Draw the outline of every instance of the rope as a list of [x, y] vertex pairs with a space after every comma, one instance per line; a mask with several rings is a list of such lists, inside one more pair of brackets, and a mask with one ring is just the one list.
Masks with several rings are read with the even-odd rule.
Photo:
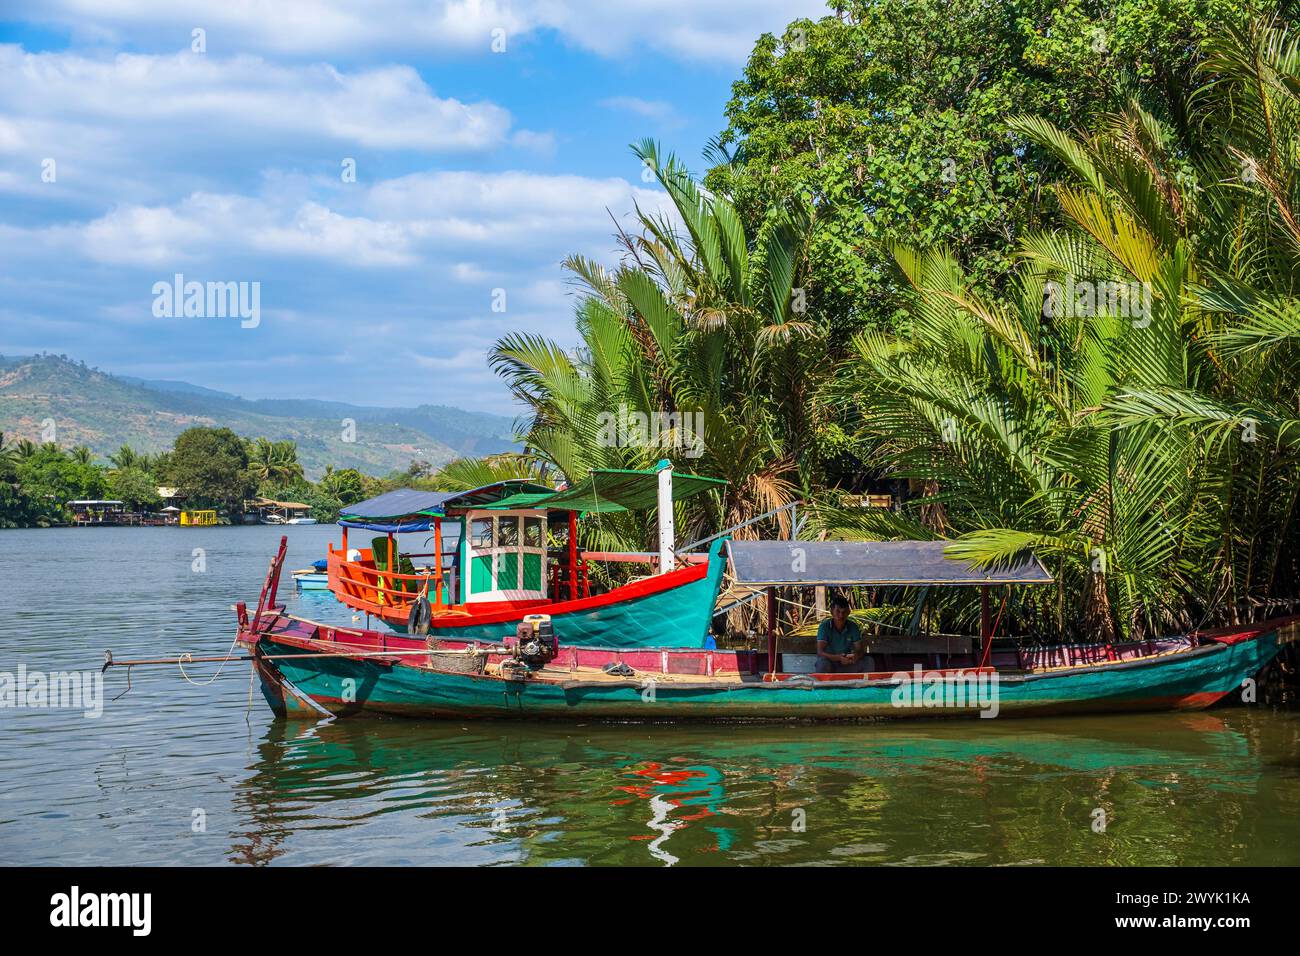
[[[221, 662], [217, 670], [209, 680], [201, 683], [191, 679], [185, 671], [184, 665], [187, 660], [192, 659], [192, 655], [189, 651], [181, 654], [177, 662], [179, 671], [187, 682], [195, 686], [207, 686], [215, 682], [228, 662], [231, 654], [238, 642], [238, 635], [237, 633], [226, 653], [226, 659]], [[250, 685], [250, 698], [251, 696], [251, 683]]]
[[1008, 594], [1005, 590], [1002, 603], [999, 609], [998, 615], [990, 632], [979, 667], [981, 670], [985, 667], [991, 655], [993, 639], [997, 632], [1004, 609], [1005, 610]]

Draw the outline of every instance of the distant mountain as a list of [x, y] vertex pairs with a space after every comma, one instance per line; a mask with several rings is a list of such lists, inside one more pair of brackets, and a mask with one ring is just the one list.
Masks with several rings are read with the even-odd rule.
[[[512, 418], [427, 404], [414, 408], [379, 408], [315, 399], [244, 399], [229, 393], [177, 381], [149, 380], [113, 375], [60, 356], [41, 356], [0, 358], [0, 429], [7, 439], [27, 438], [40, 442], [44, 421], [53, 420], [57, 443], [64, 447], [86, 444], [102, 459], [125, 443], [141, 451], [157, 452], [169, 448], [179, 432], [194, 425], [227, 427], [244, 436], [296, 441], [300, 460], [309, 478], [318, 478], [327, 465], [378, 474], [405, 468], [416, 458], [438, 467], [453, 459], [514, 451]], [[345, 441], [345, 419], [355, 422], [355, 441]]]
[[128, 376], [120, 375], [116, 377], [123, 381], [159, 391], [166, 391], [205, 396], [218, 399], [239, 401], [240, 397], [231, 393], [216, 390], [179, 381], [167, 380], [148, 380]]

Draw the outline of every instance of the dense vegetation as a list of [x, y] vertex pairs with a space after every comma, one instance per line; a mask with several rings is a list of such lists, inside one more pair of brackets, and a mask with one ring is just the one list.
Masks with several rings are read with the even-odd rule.
[[[700, 179], [649, 140], [633, 147], [673, 202], [674, 216], [640, 213], [612, 264], [574, 257], [565, 264], [582, 293], [575, 312], [579, 349], [520, 332], [499, 340], [489, 359], [528, 411], [521, 439], [526, 452], [374, 479], [346, 469], [306, 483], [291, 444], [243, 440], [223, 429], [192, 429], [154, 460], [124, 452], [102, 468], [84, 450], [0, 444], [0, 523], [51, 521], [59, 501], [108, 493], [147, 507], [151, 484], [176, 484], [195, 500], [228, 507], [252, 493], [311, 502], [319, 518], [397, 483], [459, 489], [514, 475], [579, 480], [594, 468], [643, 468], [666, 456], [681, 470], [728, 479], [725, 492], [677, 505], [681, 541], [753, 519], [742, 534], [789, 534], [788, 503], [805, 501], [812, 535], [874, 539], [949, 538], [951, 553], [987, 565], [1032, 548], [1056, 575], [1056, 585], [1007, 596], [1004, 630], [1053, 638], [1124, 638], [1259, 618], [1295, 605], [1300, 577], [1300, 33], [1289, 6], [1236, 0], [944, 3], [927, 0], [854, 0], [757, 42]], [[908, 595], [871, 611], [882, 619], [972, 628], [974, 595]], [[593, 546], [652, 548], [652, 516], [627, 514], [585, 523]], [[861, 507], [861, 492], [888, 492], [890, 507]]]
[[[502, 471], [493, 458], [456, 461], [435, 473], [426, 462], [415, 460], [407, 470], [376, 478], [352, 469], [328, 469], [318, 482], [305, 479], [295, 442], [242, 438], [227, 428], [190, 427], [179, 435], [172, 449], [152, 456], [125, 445], [101, 463], [85, 445], [66, 450], [53, 443], [37, 444], [28, 440], [10, 441], [0, 432], [0, 527], [48, 526], [67, 522], [72, 517], [66, 502], [87, 499], [121, 500], [129, 511], [144, 514], [156, 513], [162, 505], [158, 488], [176, 488], [188, 508], [214, 508], [226, 517], [237, 517], [246, 501], [256, 496], [310, 505], [312, 516], [321, 521], [334, 521], [342, 507], [395, 488], [407, 486], [459, 490], [487, 482], [478, 479]], [[509, 459], [502, 474], [512, 474], [518, 466]]]
[[[687, 535], [756, 517], [798, 497], [814, 505], [817, 532], [840, 537], [954, 539], [951, 552], [987, 564], [1032, 547], [1052, 568], [1058, 584], [1009, 598], [1008, 627], [1047, 636], [1131, 637], [1270, 614], [1296, 598], [1300, 351], [1300, 48], [1290, 19], [1235, 3], [1005, 3], [966, 5], [884, 0], [837, 5], [839, 14], [760, 39], [729, 109], [730, 124], [714, 146], [705, 190], [651, 142], [634, 147], [672, 199], [679, 222], [643, 214], [612, 267], [576, 258], [567, 265], [585, 292], [576, 312], [582, 348], [572, 353], [541, 337], [515, 334], [499, 342], [492, 360], [530, 412], [528, 456], [574, 478], [594, 467], [645, 466], [657, 458], [731, 482], [720, 499], [679, 506]], [[698, 446], [669, 429], [657, 441], [611, 442], [603, 430], [609, 413], [702, 415]], [[650, 545], [645, 521], [604, 521], [594, 533], [638, 548]], [[976, 611], [967, 597], [953, 597], [938, 622], [969, 626]], [[850, 507], [845, 492], [891, 490], [893, 508]], [[916, 603], [876, 610], [906, 622]], [[781, 532], [778, 515], [745, 532]]]

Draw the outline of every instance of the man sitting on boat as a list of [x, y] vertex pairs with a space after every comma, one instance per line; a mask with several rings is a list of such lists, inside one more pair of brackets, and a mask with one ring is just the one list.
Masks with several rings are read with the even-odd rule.
[[817, 659], [815, 667], [817, 673], [836, 673], [857, 672], [861, 670], [858, 664], [862, 657], [860, 646], [862, 636], [858, 625], [849, 618], [849, 603], [842, 595], [835, 595], [830, 601], [831, 617], [821, 622], [817, 634]]

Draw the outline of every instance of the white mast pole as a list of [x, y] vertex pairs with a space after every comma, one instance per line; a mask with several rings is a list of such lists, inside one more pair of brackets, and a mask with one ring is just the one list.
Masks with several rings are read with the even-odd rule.
[[672, 465], [666, 460], [661, 460], [658, 466], [657, 509], [658, 513], [659, 573], [665, 573], [675, 569], [675, 557], [673, 549], [675, 537], [673, 507], [672, 480]]

